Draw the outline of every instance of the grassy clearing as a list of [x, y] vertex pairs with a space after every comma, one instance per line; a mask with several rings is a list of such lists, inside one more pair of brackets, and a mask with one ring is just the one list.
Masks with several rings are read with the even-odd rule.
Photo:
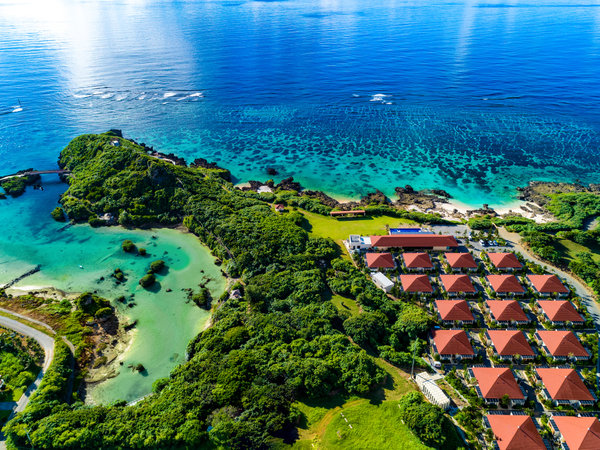
[[[408, 380], [408, 374], [377, 357], [376, 363], [388, 373], [388, 379], [385, 385], [372, 394], [369, 398], [352, 397], [344, 398], [337, 396], [317, 402], [296, 402], [295, 407], [302, 413], [302, 419], [298, 429], [298, 440], [293, 444], [292, 449], [372, 448], [385, 449], [426, 449], [407, 427], [400, 422], [397, 401], [402, 395], [416, 389]], [[349, 420], [347, 424], [341, 413]]]
[[386, 401], [379, 405], [364, 402], [345, 408], [334, 416], [326, 430], [322, 439], [322, 447], [328, 449], [407, 449], [416, 450], [429, 448], [421, 443], [417, 437], [401, 422], [399, 409], [395, 401]]
[[574, 260], [577, 253], [584, 252], [588, 252], [592, 253], [593, 259], [598, 263], [600, 263], [600, 250], [596, 247], [588, 247], [567, 239], [558, 239], [554, 244], [555, 249], [560, 253], [562, 259], [564, 264], [567, 265], [570, 261]]
[[358, 305], [354, 299], [347, 298], [339, 295], [332, 295], [331, 301], [338, 310], [343, 311], [349, 312], [352, 316], [356, 316], [360, 314], [360, 310]]
[[411, 225], [418, 225], [416, 222], [389, 216], [372, 216], [349, 218], [341, 218], [337, 219], [328, 216], [324, 216], [303, 210], [302, 214], [307, 218], [308, 224], [306, 228], [310, 233], [318, 236], [331, 238], [341, 246], [343, 239], [347, 239], [350, 234], [370, 235], [377, 234], [387, 234], [386, 225], [393, 227]]

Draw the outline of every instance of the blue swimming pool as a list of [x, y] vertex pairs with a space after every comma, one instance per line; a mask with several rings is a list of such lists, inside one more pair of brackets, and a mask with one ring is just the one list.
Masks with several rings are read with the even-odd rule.
[[410, 233], [415, 234], [413, 233], [428, 234], [432, 234], [432, 232], [427, 230], [423, 230], [419, 228], [390, 228], [389, 231], [390, 234], [397, 234]]

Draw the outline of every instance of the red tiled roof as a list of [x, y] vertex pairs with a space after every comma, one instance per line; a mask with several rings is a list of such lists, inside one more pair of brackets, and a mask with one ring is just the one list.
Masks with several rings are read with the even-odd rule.
[[433, 292], [433, 288], [427, 275], [410, 275], [404, 274], [400, 275], [400, 279], [402, 286], [403, 290], [407, 292], [420, 292], [431, 293]]
[[487, 332], [492, 342], [497, 353], [503, 356], [515, 355], [528, 356], [533, 356], [534, 353], [523, 332], [519, 330], [488, 330]]
[[366, 259], [368, 268], [394, 268], [395, 266], [393, 257], [391, 253], [366, 253]]
[[489, 252], [488, 256], [493, 265], [497, 268], [510, 268], [519, 269], [523, 266], [514, 253], [499, 253]]
[[402, 255], [406, 268], [432, 268], [433, 266], [430, 258], [427, 253], [403, 253]]
[[432, 336], [438, 353], [442, 355], [474, 355], [474, 352], [467, 335], [464, 330], [434, 330]]
[[489, 275], [486, 277], [495, 292], [500, 293], [524, 293], [525, 291], [522, 286], [514, 275]]
[[388, 247], [411, 248], [445, 247], [457, 247], [458, 243], [454, 237], [449, 235], [442, 235], [419, 233], [403, 233], [396, 235], [371, 236], [371, 244], [375, 247]]
[[489, 399], [500, 399], [506, 394], [511, 399], [523, 399], [524, 395], [519, 386], [510, 368], [479, 367], [472, 368], [473, 374], [477, 380], [479, 387], [484, 398]]
[[560, 330], [553, 331], [543, 330], [536, 331], [552, 356], [568, 356], [571, 354], [578, 357], [586, 357], [590, 355], [588, 353], [572, 331]]
[[585, 385], [576, 371], [570, 368], [537, 368], [536, 370], [541, 379], [544, 386], [553, 400], [593, 401], [594, 398]]
[[496, 438], [496, 441], [500, 450], [546, 450], [546, 447], [531, 417], [527, 415], [513, 415], [495, 414], [486, 416], [492, 430]]
[[556, 424], [563, 438], [571, 450], [596, 450], [600, 449], [600, 421], [595, 417], [552, 416], [552, 418]]
[[445, 253], [445, 257], [449, 264], [453, 268], [477, 268], [477, 264], [474, 259], [470, 253]]
[[542, 309], [551, 322], [583, 322], [583, 319], [570, 302], [566, 300], [538, 300], [538, 304]]
[[435, 304], [443, 321], [472, 321], [474, 318], [466, 300], [436, 300]]
[[476, 290], [471, 281], [468, 275], [441, 275], [440, 277], [445, 290], [450, 293], [475, 293]]
[[536, 290], [541, 293], [568, 293], [569, 291], [563, 284], [559, 278], [555, 275], [527, 275], [527, 277]]
[[487, 300], [486, 303], [496, 321], [530, 321], [524, 312], [519, 303], [515, 300]]

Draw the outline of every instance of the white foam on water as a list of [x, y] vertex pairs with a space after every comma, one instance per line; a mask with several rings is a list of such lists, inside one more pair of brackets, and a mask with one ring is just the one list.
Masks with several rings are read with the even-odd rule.
[[86, 98], [91, 96], [93, 94], [77, 93], [72, 93], [73, 97], [78, 98]]
[[163, 97], [164, 99], [172, 97], [177, 95], [177, 93], [175, 92], [168, 92], [164, 93]]
[[121, 101], [127, 98], [128, 96], [128, 94], [122, 94], [115, 97], [116, 102], [117, 101]]
[[146, 94], [144, 93], [138, 97], [138, 100], [144, 100], [146, 98]]
[[111, 93], [110, 92], [100, 95], [100, 98], [104, 99], [108, 99], [114, 96], [114, 93]]
[[370, 100], [372, 102], [382, 102], [385, 100], [383, 99], [390, 96], [386, 94], [385, 94], [373, 94]]

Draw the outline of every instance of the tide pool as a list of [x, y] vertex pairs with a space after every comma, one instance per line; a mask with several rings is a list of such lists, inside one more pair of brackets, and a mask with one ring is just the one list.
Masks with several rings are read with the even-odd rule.
[[[186, 288], [199, 289], [198, 285], [205, 282], [215, 298], [225, 290], [225, 282], [209, 251], [193, 235], [172, 229], [128, 230], [118, 227], [94, 229], [86, 225], [69, 226], [54, 221], [49, 214], [56, 205], [59, 196], [67, 187], [53, 176], [44, 176], [44, 191], [29, 189], [22, 197], [0, 201], [0, 223], [4, 224], [0, 238], [0, 285], [41, 264], [41, 271], [17, 283], [16, 287], [53, 287], [69, 292], [93, 291], [113, 301], [113, 305], [130, 321], [137, 320], [128, 349], [116, 359], [124, 364], [118, 365], [119, 375], [96, 385], [88, 391], [88, 402], [104, 403], [122, 399], [129, 401], [134, 400], [150, 392], [154, 379], [167, 376], [175, 366], [185, 361], [185, 353], [188, 342], [201, 331], [209, 318], [209, 312], [202, 310], [187, 300]], [[145, 290], [137, 283], [153, 260], [164, 259], [169, 271], [157, 276], [158, 282], [151, 290]], [[143, 257], [126, 253], [121, 249], [121, 242], [129, 238], [139, 247], [145, 247], [149, 256]], [[117, 286], [110, 275], [117, 266], [127, 275], [127, 282]], [[130, 308], [115, 301], [118, 296], [132, 296], [137, 306]], [[147, 371], [140, 375], [126, 366], [141, 363]]]

